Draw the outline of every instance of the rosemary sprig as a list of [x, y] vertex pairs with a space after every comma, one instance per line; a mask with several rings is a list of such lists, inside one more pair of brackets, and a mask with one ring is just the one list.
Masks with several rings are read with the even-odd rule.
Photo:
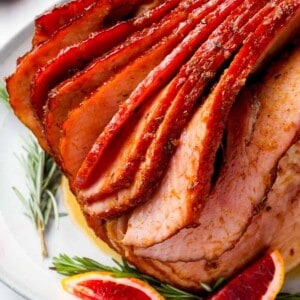
[[9, 103], [9, 96], [5, 87], [4, 81], [0, 80], [0, 98], [3, 103], [8, 107], [10, 106]]
[[[57, 166], [51, 157], [41, 149], [37, 141], [33, 136], [31, 136], [24, 144], [25, 155], [18, 157], [19, 160], [25, 171], [27, 180], [27, 185], [29, 192], [29, 196], [25, 197], [16, 187], [12, 188], [25, 207], [25, 215], [29, 217], [33, 222], [39, 234], [42, 252], [42, 256], [45, 257], [48, 255], [47, 247], [45, 241], [45, 231], [51, 216], [54, 215], [56, 226], [58, 226], [58, 222], [59, 216], [65, 215], [58, 213], [57, 203], [55, 197], [61, 178], [61, 174]], [[3, 80], [0, 80], [0, 98], [6, 106], [10, 108], [9, 95], [4, 84]]]
[[210, 286], [210, 285], [206, 283], [200, 282], [201, 287], [206, 291], [209, 293], [210, 293], [218, 289], [226, 280], [226, 278], [224, 277], [220, 277], [215, 283], [213, 286]]
[[120, 278], [121, 277], [133, 277], [145, 281], [153, 287], [163, 296], [168, 300], [176, 299], [197, 300], [202, 300], [203, 297], [178, 289], [168, 284], [162, 283], [156, 279], [148, 275], [140, 273], [137, 269], [129, 265], [124, 258], [121, 263], [113, 259], [116, 266], [112, 267], [104, 265], [92, 259], [85, 257], [81, 258], [77, 256], [73, 257], [72, 258], [65, 254], [60, 254], [59, 256], [53, 258], [53, 267], [50, 267], [50, 269], [55, 270], [59, 273], [63, 275], [69, 276], [78, 274], [86, 272], [96, 271], [109, 272], [113, 273], [113, 276]]
[[25, 197], [16, 187], [12, 187], [16, 194], [23, 204], [25, 209], [25, 213], [33, 222], [39, 234], [40, 238], [43, 258], [48, 255], [45, 239], [45, 230], [48, 224], [51, 215], [54, 215], [56, 226], [58, 226], [59, 212], [58, 214], [57, 202], [55, 196], [60, 182], [61, 174], [57, 166], [51, 157], [41, 149], [36, 139], [31, 135], [27, 142], [25, 142], [24, 147], [25, 155], [18, 157], [19, 160], [25, 171], [27, 180], [27, 185], [29, 192], [29, 196]]
[[300, 300], [300, 292], [295, 294], [284, 293], [280, 293], [276, 298], [276, 300]]
[[[72, 258], [65, 254], [60, 254], [59, 256], [53, 258], [53, 266], [49, 269], [55, 270], [59, 273], [66, 276], [70, 276], [82, 273], [94, 271], [111, 272], [116, 277], [132, 277], [137, 278], [146, 282], [156, 289], [166, 300], [186, 299], [187, 300], [203, 300], [208, 295], [201, 296], [190, 293], [177, 288], [171, 285], [162, 283], [156, 279], [148, 275], [141, 273], [135, 268], [129, 265], [124, 258], [121, 263], [113, 259], [113, 262], [117, 265], [114, 267], [106, 266], [92, 259], [84, 257], [82, 258], [76, 256]], [[221, 286], [226, 278], [222, 277], [211, 287], [206, 284], [200, 283], [201, 286], [209, 293], [213, 292]], [[300, 300], [300, 293], [295, 294], [281, 293], [276, 298], [276, 300]]]

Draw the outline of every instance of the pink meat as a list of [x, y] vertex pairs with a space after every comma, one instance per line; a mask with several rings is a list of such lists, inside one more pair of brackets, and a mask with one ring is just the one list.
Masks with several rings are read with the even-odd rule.
[[[223, 134], [224, 124], [232, 103], [246, 79], [257, 63], [264, 59], [287, 34], [291, 33], [287, 28], [294, 29], [295, 24], [299, 25], [300, 17], [300, 5], [290, 6], [284, 1], [277, 6], [273, 11], [249, 38], [234, 59], [230, 66], [225, 72], [212, 92], [195, 114], [191, 122], [181, 136], [178, 148], [172, 158], [168, 169], [159, 188], [150, 200], [135, 210], [129, 218], [127, 231], [123, 243], [140, 247], [147, 247], [163, 241], [185, 227], [199, 223], [197, 217], [205, 205], [209, 191], [216, 151], [220, 144]], [[292, 142], [288, 140], [280, 150], [282, 154]], [[291, 129], [291, 139], [296, 135], [297, 125]], [[295, 11], [293, 17], [289, 14], [291, 9]], [[203, 256], [197, 252], [193, 255]], [[241, 222], [248, 222], [250, 218], [245, 220]], [[211, 213], [210, 218], [215, 216]], [[274, 22], [273, 26], [269, 25]], [[273, 149], [265, 149], [269, 151]]]
[[228, 145], [225, 164], [213, 190], [198, 220], [199, 227], [191, 229], [184, 229], [174, 236], [164, 242], [145, 249], [137, 249], [136, 254], [168, 261], [210, 259], [217, 257], [235, 245], [247, 228], [253, 217], [263, 207], [265, 195], [272, 185], [274, 172], [278, 161], [296, 139], [300, 131], [300, 89], [299, 85], [300, 75], [300, 48], [297, 48], [292, 55], [283, 58], [276, 64], [270, 70], [261, 84], [257, 84], [244, 90], [238, 99], [238, 104], [231, 113], [228, 125]]

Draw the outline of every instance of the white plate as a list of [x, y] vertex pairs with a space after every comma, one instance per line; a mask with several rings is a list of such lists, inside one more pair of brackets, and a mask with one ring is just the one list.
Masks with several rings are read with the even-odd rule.
[[[60, 282], [62, 277], [49, 269], [52, 263], [52, 258], [42, 260], [38, 236], [32, 224], [27, 217], [23, 214], [24, 210], [22, 205], [12, 189], [13, 185], [23, 192], [27, 193], [25, 174], [16, 157], [23, 152], [22, 146], [25, 138], [29, 136], [29, 132], [4, 105], [0, 102], [0, 193], [1, 197], [0, 204], [0, 279], [13, 289], [25, 297], [31, 299], [50, 299], [75, 299], [61, 289]], [[62, 217], [60, 221], [60, 226], [57, 231], [55, 226], [51, 226], [46, 238], [50, 257], [56, 256], [60, 253], [66, 253], [71, 256], [77, 255], [90, 257], [107, 264], [111, 264], [111, 258], [91, 241], [68, 217]], [[26, 27], [0, 51], [0, 77], [8, 76], [15, 68], [17, 58], [25, 53], [30, 47], [30, 43], [33, 30], [33, 25]], [[60, 211], [65, 211], [65, 207], [61, 207]]]
[[[24, 215], [22, 206], [12, 189], [13, 185], [26, 193], [26, 179], [22, 168], [15, 157], [22, 152], [23, 137], [28, 136], [29, 132], [4, 105], [0, 104], [0, 231], [0, 279], [13, 289], [28, 299], [50, 299], [75, 299], [63, 291], [60, 285], [61, 276], [50, 270], [51, 258], [43, 260], [41, 258], [38, 237], [31, 223]], [[47, 243], [50, 257], [56, 256], [60, 253], [66, 253], [71, 256], [76, 255], [94, 258], [105, 264], [111, 264], [111, 257], [100, 249], [81, 231], [73, 223], [68, 216], [60, 219], [60, 227], [57, 231], [53, 225], [47, 234]], [[12, 73], [15, 68], [16, 59], [27, 51], [30, 47], [30, 42], [33, 30], [33, 24], [25, 28], [0, 51], [0, 77], [6, 76]], [[289, 277], [286, 283], [285, 291], [295, 292], [300, 291], [300, 276], [294, 274]]]

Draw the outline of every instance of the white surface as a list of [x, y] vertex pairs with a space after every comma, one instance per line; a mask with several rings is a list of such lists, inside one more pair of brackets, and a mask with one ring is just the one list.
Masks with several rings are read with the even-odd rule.
[[[32, 22], [33, 18], [50, 7], [54, 5], [58, 0], [0, 0], [0, 49], [14, 36], [26, 25]], [[0, 299], [5, 300], [20, 300], [25, 298], [17, 294], [4, 284], [0, 280]]]
[[18, 33], [20, 29], [31, 22], [33, 18], [53, 5], [59, 1], [56, 0], [1, 0], [0, 3], [0, 49], [5, 45], [8, 40], [17, 33]]
[[[62, 276], [48, 269], [52, 264], [52, 257], [62, 253], [66, 253], [71, 256], [77, 255], [91, 257], [105, 264], [111, 264], [110, 257], [93, 244], [89, 238], [75, 226], [69, 217], [60, 218], [60, 226], [58, 230], [52, 225], [47, 232], [46, 238], [49, 254], [49, 258], [42, 260], [41, 257], [39, 241], [36, 233], [27, 217], [23, 214], [24, 210], [22, 205], [11, 188], [16, 186], [22, 193], [26, 195], [26, 178], [22, 167], [16, 158], [16, 155], [20, 155], [23, 150], [24, 138], [28, 137], [28, 132], [24, 127], [8, 109], [0, 102], [0, 189], [1, 193], [0, 212], [0, 279], [8, 285], [31, 300], [70, 300], [75, 298], [63, 291], [60, 284]], [[0, 72], [8, 72], [19, 51], [19, 47], [15, 47], [16, 51], [12, 51], [11, 55], [6, 58], [5, 63], [0, 63]], [[7, 290], [2, 286], [0, 300], [23, 299], [11, 293], [7, 294]], [[66, 211], [60, 204], [59, 211], [62, 212]], [[25, 45], [20, 46], [22, 49]]]
[[[23, 213], [24, 209], [11, 187], [15, 186], [23, 193], [29, 192], [26, 186], [26, 177], [22, 168], [16, 157], [23, 151], [22, 146], [29, 133], [26, 129], [4, 105], [0, 102], [0, 196], [0, 280], [30, 300], [70, 300], [75, 298], [62, 290], [60, 282], [62, 277], [48, 268], [52, 265], [52, 257], [62, 253], [66, 253], [71, 256], [77, 255], [91, 257], [105, 264], [111, 264], [111, 258], [92, 243], [90, 239], [75, 226], [69, 217], [61, 218], [59, 230], [52, 225], [46, 234], [49, 256], [45, 261], [41, 259], [39, 240], [36, 232], [31, 223]], [[7, 5], [1, 0], [0, 5], [0, 29], [7, 28], [0, 37], [1, 41], [0, 56], [0, 78], [7, 76], [15, 70], [16, 59], [30, 49], [33, 30], [30, 20], [33, 20], [33, 16], [41, 12], [52, 4], [54, 0], [49, 1], [27, 0], [8, 0]], [[1, 283], [0, 288], [0, 300], [18, 300], [24, 299], [8, 289]], [[64, 207], [60, 207], [59, 211], [65, 211]], [[13, 16], [17, 22], [10, 21]]]

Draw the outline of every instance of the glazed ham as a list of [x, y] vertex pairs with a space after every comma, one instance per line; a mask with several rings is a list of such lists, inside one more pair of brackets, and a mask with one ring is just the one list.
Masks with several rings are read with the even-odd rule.
[[[95, 142], [99, 134], [101, 138], [106, 135], [103, 133], [108, 131], [110, 136], [116, 131], [117, 125], [111, 125], [115, 122], [110, 122], [113, 117], [118, 120], [123, 119], [126, 114], [124, 111], [118, 119], [119, 110], [123, 111], [122, 105], [125, 101], [133, 103], [127, 111], [130, 113], [136, 105], [145, 99], [145, 94], [148, 96], [159, 88], [159, 83], [167, 80], [155, 70], [163, 68], [167, 78], [173, 75], [187, 58], [189, 54], [197, 45], [193, 45], [192, 42], [188, 43], [189, 51], [182, 51], [187, 48], [177, 46], [187, 32], [193, 28], [197, 22], [217, 5], [217, 1], [213, 0], [197, 9], [192, 10], [189, 21], [182, 22], [168, 35], [135, 60], [129, 63], [97, 89], [78, 109], [71, 112], [68, 119], [63, 124], [63, 134], [61, 140], [61, 147], [60, 151], [65, 169], [71, 174], [76, 174], [80, 167], [79, 174], [75, 180], [82, 181], [81, 177], [87, 177], [86, 170], [88, 174], [93, 171], [89, 158], [94, 156], [91, 150], [91, 147], [97, 148], [99, 141]], [[216, 23], [211, 17], [209, 25], [202, 35], [198, 34], [195, 39], [197, 30], [192, 31], [192, 36], [198, 43], [205, 38], [214, 27]], [[147, 87], [147, 82], [152, 77], [158, 84], [151, 84], [149, 88], [149, 94], [145, 91], [139, 92], [144, 82]], [[95, 122], [94, 112], [102, 108], [103, 110], [102, 122]], [[220, 17], [224, 17], [233, 5], [225, 6], [223, 13], [219, 13]], [[81, 124], [78, 120], [84, 120], [84, 128]], [[165, 60], [173, 62], [166, 66]], [[168, 54], [175, 48], [172, 53], [170, 58]], [[130, 94], [134, 95], [127, 99]], [[81, 133], [83, 137], [78, 137]], [[174, 51], [177, 55], [173, 55]], [[108, 128], [115, 128], [112, 130]]]
[[[179, 146], [173, 157], [169, 168], [153, 198], [144, 205], [136, 209], [130, 217], [128, 223], [128, 229], [124, 238], [124, 243], [141, 247], [146, 247], [162, 241], [188, 225], [195, 223], [195, 217], [202, 208], [210, 188], [209, 184], [212, 174], [216, 151], [221, 141], [223, 120], [227, 119], [227, 114], [234, 96], [238, 93], [247, 73], [253, 68], [248, 62], [244, 64], [248, 52], [247, 47], [251, 46], [266, 43], [261, 33], [262, 24], [243, 46], [214, 89], [204, 103], [196, 112], [179, 140]], [[249, 52], [249, 60], [255, 63], [260, 57], [260, 53]], [[187, 171], [181, 157], [187, 158], [190, 163], [190, 167]], [[296, 124], [294, 132], [293, 130], [289, 139], [293, 138], [298, 129]], [[220, 191], [220, 196], [226, 192], [224, 186]], [[235, 68], [240, 68], [237, 76], [231, 75], [236, 72]], [[229, 178], [226, 182], [236, 183], [236, 181]], [[161, 208], [161, 200], [167, 204]], [[286, 148], [281, 151], [278, 146], [279, 156]], [[293, 121], [300, 117], [296, 114]], [[271, 170], [270, 168], [266, 170], [267, 175]], [[260, 150], [259, 155], [264, 154]], [[196, 223], [202, 223], [198, 219]], [[293, 109], [298, 107], [294, 104]], [[242, 157], [241, 162], [246, 158]], [[209, 232], [208, 237], [213, 233]], [[278, 14], [275, 9], [274, 14]], [[266, 155], [270, 157], [268, 151]], [[210, 199], [205, 202], [210, 203]], [[252, 187], [246, 185], [249, 189]]]
[[[232, 41], [231, 36], [232, 28], [239, 26], [248, 21], [249, 15], [253, 14], [264, 4], [255, 5], [241, 17], [242, 12], [249, 4], [246, 0], [245, 4], [232, 11], [232, 13], [212, 34], [205, 43], [203, 43], [190, 60], [180, 71], [167, 87], [152, 100], [152, 104], [147, 108], [145, 114], [149, 120], [145, 121], [143, 120], [135, 127], [144, 126], [140, 123], [146, 123], [144, 128], [140, 130], [140, 135], [137, 139], [142, 145], [138, 149], [138, 153], [133, 153], [133, 157], [138, 155], [145, 156], [145, 160], [140, 164], [139, 168], [136, 172], [132, 171], [134, 178], [132, 178], [133, 183], [127, 190], [121, 189], [114, 201], [111, 197], [101, 201], [95, 201], [100, 198], [96, 190], [93, 191], [93, 196], [86, 200], [92, 203], [87, 209], [92, 213], [96, 212], [99, 216], [102, 212], [107, 215], [108, 207], [113, 206], [115, 210], [124, 211], [127, 207], [131, 207], [141, 202], [146, 199], [146, 195], [150, 195], [151, 191], [155, 188], [155, 182], [158, 182], [159, 176], [163, 174], [163, 169], [167, 164], [172, 152], [172, 141], [176, 139], [184, 126], [194, 106], [196, 100], [200, 97], [203, 90], [210, 80], [209, 76], [214, 74], [226, 59], [226, 55], [216, 47], [211, 47], [211, 42], [216, 44], [224, 42], [229, 39], [225, 46], [228, 55], [238, 47], [243, 40], [243, 33], [246, 35], [247, 31], [242, 25], [241, 34], [235, 34], [236, 40]], [[200, 71], [193, 67], [207, 59], [209, 56], [211, 61], [201, 71], [207, 76], [204, 78], [199, 78], [196, 87], [197, 91], [191, 88], [195, 83], [196, 76], [195, 72]], [[262, 18], [263, 14], [244, 25], [251, 31]], [[120, 150], [121, 155], [127, 151], [121, 148]], [[128, 170], [126, 175], [127, 179], [131, 175]], [[131, 162], [129, 157], [129, 165], [133, 166], [134, 162]], [[142, 137], [146, 137], [148, 141], [142, 139]], [[181, 84], [186, 81], [188, 84]], [[128, 145], [131, 150], [132, 145]], [[81, 198], [83, 193], [78, 196]], [[127, 165], [127, 159], [124, 164]], [[143, 178], [149, 178], [147, 181]]]
[[[233, 109], [227, 125], [227, 146], [224, 166], [201, 214], [198, 220], [198, 228], [184, 229], [176, 235], [165, 242], [146, 249], [137, 250], [137, 254], [162, 260], [173, 261], [179, 260], [184, 261], [204, 259], [212, 260], [234, 246], [246, 229], [254, 215], [264, 208], [265, 196], [273, 184], [275, 169], [278, 161], [291, 146], [300, 133], [300, 89], [298, 85], [300, 65], [300, 48], [297, 48], [288, 58], [284, 58], [273, 66], [269, 71], [265, 79], [261, 82], [243, 90], [237, 100], [239, 105]], [[123, 240], [133, 226], [129, 221], [129, 227]], [[181, 247], [181, 245], [189, 245], [189, 248]], [[145, 236], [149, 237], [149, 233]]]
[[16, 72], [6, 80], [13, 109], [22, 122], [32, 130], [45, 150], [52, 154], [66, 176], [86, 218], [88, 224], [98, 236], [142, 271], [162, 281], [190, 290], [200, 290], [199, 282], [213, 283], [221, 276], [231, 277], [269, 246], [279, 249], [289, 269], [300, 263], [300, 67], [300, 45], [296, 38], [300, 32], [300, 0], [219, 0], [113, 1], [74, 0], [69, 3], [57, 7], [36, 19], [32, 50], [19, 60]]
[[[106, 226], [102, 234], [106, 234], [112, 247], [116, 249], [145, 272], [157, 277], [166, 282], [172, 283], [185, 288], [192, 289], [197, 289], [200, 282], [206, 282], [213, 283], [219, 278], [223, 276], [227, 277], [236, 272], [255, 257], [258, 253], [267, 247], [275, 247], [279, 249], [283, 255], [286, 263], [286, 269], [289, 270], [300, 263], [300, 256], [295, 254], [300, 252], [299, 237], [300, 239], [299, 224], [300, 202], [300, 142], [298, 141], [289, 149], [279, 162], [274, 175], [276, 178], [270, 190], [266, 195], [264, 205], [260, 212], [253, 217], [247, 229], [233, 248], [213, 260], [203, 260], [184, 262], [164, 262], [158, 259], [143, 258], [133, 252], [133, 248], [126, 246], [120, 241], [122, 237], [120, 229], [121, 225], [114, 221], [110, 221]], [[189, 245], [185, 243], [185, 249], [189, 250]], [[96, 224], [89, 220], [92, 227]], [[293, 234], [286, 234], [286, 232], [293, 232]]]
[[16, 71], [7, 81], [7, 87], [10, 94], [10, 102], [16, 114], [27, 127], [33, 131], [41, 145], [47, 152], [51, 152], [46, 140], [41, 121], [37, 117], [40, 113], [34, 109], [34, 105], [31, 100], [31, 90], [35, 74], [42, 68], [63, 49], [70, 46], [75, 43], [86, 38], [90, 35], [102, 29], [105, 20], [108, 21], [110, 16], [121, 7], [125, 6], [124, 13], [127, 13], [127, 5], [131, 7], [135, 2], [131, 1], [124, 5], [123, 1], [109, 1], [96, 1], [94, 5], [84, 14], [80, 18], [72, 20], [67, 26], [63, 26], [62, 29], [55, 32], [51, 38], [29, 52], [23, 57], [18, 66]]
[[[68, 73], [69, 65], [74, 69], [74, 59], [79, 61], [79, 66], [81, 61], [92, 60], [90, 64], [69, 78], [63, 81], [52, 90], [49, 97], [45, 96], [44, 102], [47, 102], [47, 111], [45, 111], [45, 127], [47, 140], [51, 147], [56, 158], [60, 159], [59, 147], [61, 134], [61, 126], [68, 117], [68, 113], [86, 99], [96, 88], [114, 75], [118, 71], [141, 53], [151, 45], [158, 41], [165, 32], [160, 29], [162, 21], [156, 25], [156, 30], [151, 30], [147, 25], [160, 20], [170, 10], [178, 4], [178, 0], [173, 0], [164, 3], [152, 10], [125, 22], [119, 23], [117, 25], [100, 32], [84, 41], [70, 47], [53, 60], [47, 65], [50, 75], [43, 71], [39, 74], [43, 74], [44, 82], [51, 82], [52, 77], [55, 77], [57, 68], [64, 73]], [[99, 49], [104, 47], [100, 45], [106, 44], [108, 39], [112, 43], [117, 44], [104, 56], [99, 57]], [[114, 40], [116, 35], [119, 40], [124, 38], [129, 35], [125, 43], [119, 44]], [[134, 32], [134, 28], [141, 30], [146, 28], [141, 35], [140, 31], [132, 35], [129, 33]], [[167, 29], [171, 30], [175, 23], [171, 21]], [[44, 90], [42, 95], [46, 95]], [[75, 65], [78, 70], [78, 64]], [[96, 56], [96, 59], [91, 59]], [[63, 63], [63, 68], [60, 67]]]
[[[98, 163], [104, 151], [120, 129], [138, 108], [170, 81], [179, 71], [182, 66], [209, 35], [228, 15], [232, 9], [238, 5], [241, 1], [233, 1], [229, 0], [216, 6], [214, 11], [206, 16], [207, 10], [205, 14], [201, 14], [196, 28], [190, 31], [186, 37], [184, 32], [178, 32], [186, 38], [169, 54], [165, 56], [161, 63], [150, 72], [145, 79], [141, 81], [137, 87], [132, 92], [103, 131], [98, 137], [91, 150], [87, 155], [75, 179], [75, 185], [82, 189], [95, 180], [92, 175], [95, 168], [97, 169]], [[189, 18], [184, 23], [190, 24]], [[184, 80], [178, 82], [181, 86]], [[182, 23], [179, 28], [184, 27]], [[204, 4], [204, 8], [208, 5]]]

